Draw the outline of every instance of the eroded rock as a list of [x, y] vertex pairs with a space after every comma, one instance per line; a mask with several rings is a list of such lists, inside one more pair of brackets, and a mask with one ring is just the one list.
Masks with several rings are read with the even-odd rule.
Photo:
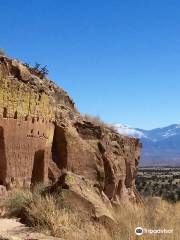
[[7, 195], [7, 190], [5, 186], [1, 185], [0, 186], [0, 199], [4, 199]]
[[[17, 186], [31, 186], [41, 182], [53, 184], [62, 184], [58, 180], [65, 171], [72, 174], [76, 180], [76, 184], [71, 186], [71, 193], [75, 194], [95, 205], [92, 200], [86, 200], [92, 197], [101, 199], [103, 205], [103, 197], [109, 202], [131, 201], [140, 202], [140, 198], [135, 187], [135, 179], [139, 162], [141, 145], [137, 139], [121, 136], [108, 126], [99, 122], [95, 122], [83, 118], [75, 108], [74, 103], [65, 91], [57, 86], [46, 78], [42, 79], [35, 75], [24, 65], [16, 60], [12, 60], [4, 56], [0, 56], [0, 184], [6, 186], [7, 189], [11, 189]], [[87, 196], [86, 188], [89, 189], [89, 196]], [[86, 181], [90, 183], [88, 188], [86, 185]]]

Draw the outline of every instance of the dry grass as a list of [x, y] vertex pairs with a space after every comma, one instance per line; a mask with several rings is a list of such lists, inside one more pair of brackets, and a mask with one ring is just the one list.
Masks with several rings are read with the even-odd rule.
[[[63, 237], [63, 239], [92, 240], [134, 240], [138, 239], [149, 240], [155, 239], [162, 240], [178, 240], [180, 235], [180, 203], [172, 204], [158, 198], [150, 198], [146, 200], [146, 207], [134, 206], [131, 205], [118, 207], [116, 210], [117, 224], [112, 225], [103, 225], [102, 223], [94, 221], [79, 215], [79, 212], [72, 209], [64, 205], [60, 196], [46, 195], [42, 195], [39, 190], [33, 193], [26, 191], [16, 191], [11, 194], [6, 201], [6, 207], [10, 216], [14, 216], [19, 217], [30, 226], [34, 227], [36, 230], [48, 233], [54, 236]], [[174, 234], [146, 234], [137, 237], [134, 232], [134, 231], [137, 226], [149, 229], [174, 229]]]
[[115, 127], [113, 125], [109, 124], [106, 123], [102, 121], [102, 119], [98, 116], [93, 116], [86, 114], [84, 115], [83, 116], [84, 121], [88, 121], [93, 123], [95, 125], [101, 126], [107, 128], [116, 133], [117, 133], [117, 131]]
[[18, 190], [11, 193], [5, 203], [6, 207], [8, 211], [8, 216], [13, 217], [20, 217], [23, 222], [39, 231], [50, 233], [53, 236], [59, 236], [61, 237], [72, 228], [74, 224], [78, 224], [78, 220], [75, 213], [71, 212], [70, 214], [70, 210], [62, 207], [61, 200], [56, 196], [46, 195], [42, 195], [38, 192], [31, 192], [27, 190]]
[[[123, 239], [124, 240], [135, 240], [133, 239], [150, 240], [154, 239], [163, 240], [178, 240], [180, 235], [180, 202], [175, 204], [171, 204], [165, 201], [160, 198], [148, 198], [145, 202], [145, 208], [138, 206], [131, 206], [125, 207], [123, 206], [118, 209], [117, 219], [118, 225], [113, 233], [114, 237], [113, 239], [119, 240]], [[135, 236], [134, 231], [136, 227], [140, 227], [148, 229], [173, 229], [173, 234], [144, 234], [141, 236]]]
[[17, 217], [21, 219], [24, 223], [38, 231], [49, 234], [56, 237], [63, 237], [63, 239], [88, 240], [95, 240], [98, 236], [98, 240], [109, 240], [111, 239], [104, 228], [98, 224], [92, 221], [85, 219], [84, 217], [78, 215], [80, 214], [76, 210], [64, 205], [61, 196], [55, 195], [42, 195], [38, 188], [33, 193], [27, 190], [17, 190], [12, 192], [6, 200], [4, 204], [6, 208], [8, 217]]
[[101, 120], [99, 116], [93, 116], [86, 114], [82, 116], [84, 117], [82, 118], [86, 121], [89, 121], [97, 125], [104, 125], [105, 123]]
[[29, 225], [32, 226], [38, 230], [46, 231], [47, 229], [54, 236], [62, 236], [71, 229], [74, 228], [74, 224], [76, 223], [76, 219], [78, 220], [75, 213], [71, 212], [71, 213], [66, 209], [62, 209], [58, 207], [58, 200], [57, 200], [52, 196], [39, 196], [38, 199], [33, 199], [32, 203], [28, 206], [26, 208], [26, 214], [28, 218]]

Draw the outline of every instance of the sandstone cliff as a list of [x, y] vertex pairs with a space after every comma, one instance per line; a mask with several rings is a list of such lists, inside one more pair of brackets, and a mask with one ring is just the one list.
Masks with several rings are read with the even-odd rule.
[[[139, 162], [141, 145], [137, 139], [121, 136], [112, 129], [104, 124], [83, 118], [76, 109], [72, 100], [65, 91], [57, 86], [51, 81], [45, 78], [41, 78], [19, 61], [0, 56], [0, 185], [4, 185], [8, 189], [18, 186], [32, 186], [39, 182], [49, 183], [53, 186], [51, 192], [58, 185], [64, 188], [68, 188], [72, 197], [78, 201], [82, 198], [86, 199], [87, 204], [97, 205], [101, 201], [108, 204], [131, 200], [137, 202], [141, 201], [135, 187], [135, 179]], [[96, 208], [97, 212], [101, 210]]]

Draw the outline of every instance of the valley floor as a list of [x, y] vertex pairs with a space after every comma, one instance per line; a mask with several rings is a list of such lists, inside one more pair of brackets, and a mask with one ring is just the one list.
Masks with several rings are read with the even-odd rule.
[[136, 186], [142, 197], [156, 196], [161, 197], [166, 200], [173, 202], [180, 201], [180, 168], [178, 167], [143, 167], [139, 169], [137, 178], [136, 179]]

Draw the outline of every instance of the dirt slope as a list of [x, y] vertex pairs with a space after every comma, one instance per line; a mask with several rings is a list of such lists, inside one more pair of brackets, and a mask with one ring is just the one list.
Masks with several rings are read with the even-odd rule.
[[60, 240], [60, 238], [56, 238], [44, 235], [44, 234], [34, 232], [29, 228], [22, 224], [16, 219], [11, 219], [3, 218], [5, 219], [0, 219], [0, 240], [54, 240], [58, 239]]

